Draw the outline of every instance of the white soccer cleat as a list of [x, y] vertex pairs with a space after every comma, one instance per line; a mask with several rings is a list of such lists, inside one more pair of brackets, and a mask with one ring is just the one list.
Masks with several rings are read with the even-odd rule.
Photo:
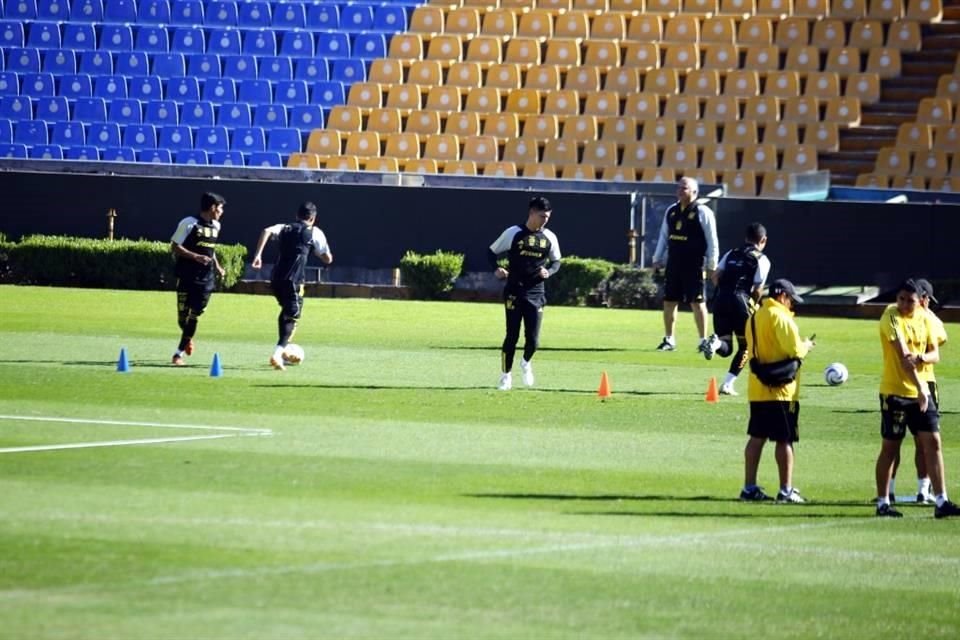
[[501, 374], [497, 389], [501, 391], [508, 391], [512, 389], [512, 376], [510, 372]]
[[732, 384], [722, 384], [719, 389], [719, 393], [722, 395], [736, 396], [739, 395], [737, 391], [734, 388]]
[[270, 357], [270, 364], [274, 369], [282, 371], [286, 369], [282, 359], [275, 356]]
[[521, 358], [520, 365], [522, 376], [522, 380], [525, 386], [532, 387], [535, 381], [531, 363], [522, 359]]

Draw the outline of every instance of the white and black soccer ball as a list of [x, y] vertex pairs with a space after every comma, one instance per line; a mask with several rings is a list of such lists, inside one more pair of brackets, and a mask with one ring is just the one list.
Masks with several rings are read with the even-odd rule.
[[282, 356], [284, 363], [288, 365], [297, 365], [303, 362], [305, 355], [304, 349], [299, 345], [290, 342], [283, 351]]
[[848, 379], [849, 375], [846, 366], [838, 362], [834, 362], [827, 366], [824, 371], [824, 378], [827, 384], [831, 386], [835, 386], [843, 384]]

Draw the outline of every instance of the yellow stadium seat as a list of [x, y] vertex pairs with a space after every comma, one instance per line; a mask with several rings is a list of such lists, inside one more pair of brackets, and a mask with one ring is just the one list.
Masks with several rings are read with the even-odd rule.
[[664, 146], [660, 166], [673, 168], [679, 170], [696, 168], [698, 166], [697, 151], [696, 145], [685, 143], [671, 143]]
[[789, 146], [782, 150], [781, 170], [787, 172], [798, 173], [818, 170], [818, 156], [816, 147], [812, 145], [801, 144]]
[[631, 167], [624, 167], [603, 167], [601, 170], [601, 179], [606, 181], [617, 182], [633, 182], [637, 181], [636, 171]]
[[523, 123], [522, 135], [525, 137], [543, 141], [559, 137], [560, 126], [558, 116], [551, 114], [539, 114], [541, 115], [531, 116], [526, 118]]
[[317, 154], [323, 156], [334, 156], [341, 154], [342, 139], [342, 135], [340, 131], [325, 129], [315, 129], [309, 133], [306, 149], [307, 152]]
[[383, 98], [381, 85], [375, 83], [363, 82], [353, 83], [350, 89], [348, 97], [347, 104], [358, 107], [365, 111], [383, 106]]
[[929, 187], [930, 190], [942, 191], [960, 193], [960, 176], [949, 176], [942, 179], [931, 179]]
[[391, 108], [398, 109], [408, 112], [412, 110], [419, 110], [421, 106], [422, 89], [419, 85], [405, 84], [391, 87], [388, 91], [386, 106]]
[[595, 116], [587, 115], [581, 115], [579, 116], [570, 116], [564, 120], [562, 130], [562, 137], [582, 142], [590, 141], [598, 139], [598, 121]]
[[638, 132], [637, 119], [632, 117], [624, 116], [622, 117], [611, 117], [605, 118], [601, 121], [602, 125], [600, 139], [614, 141], [620, 144], [637, 141], [638, 137]]
[[440, 62], [436, 60], [422, 60], [413, 62], [410, 66], [406, 82], [424, 86], [435, 86], [443, 84], [443, 68]]
[[762, 96], [755, 96], [747, 99], [744, 104], [743, 113], [743, 119], [748, 120], [752, 120], [759, 123], [767, 123], [779, 121], [780, 117], [780, 100], [774, 97]]
[[[565, 75], [563, 83], [563, 89], [574, 90], [585, 93], [592, 92], [599, 92], [601, 89], [601, 78], [600, 69], [594, 66], [585, 66], [569, 70]], [[616, 92], [610, 92], [614, 97], [618, 99]]]
[[332, 108], [326, 124], [329, 129], [345, 132], [354, 131], [358, 131], [362, 129], [362, 111], [360, 107], [345, 105], [337, 105]]
[[505, 140], [518, 137], [520, 136], [520, 120], [517, 114], [513, 113], [501, 113], [499, 114], [490, 114], [484, 118], [482, 134], [486, 136], [492, 136], [499, 140]]
[[621, 53], [619, 43], [615, 41], [599, 40], [590, 40], [584, 43], [584, 54], [583, 63], [588, 66], [604, 70], [608, 70], [619, 66]]
[[[741, 19], [755, 14], [768, 15], [761, 12], [760, 6], [753, 0], [720, 0], [719, 15], [732, 16]], [[760, 0], [761, 6], [764, 0]]]
[[672, 183], [676, 182], [676, 170], [671, 167], [652, 167], [643, 169], [641, 181], [645, 182], [666, 183]]
[[647, 73], [644, 79], [644, 92], [654, 92], [661, 95], [667, 95], [679, 93], [679, 88], [680, 84], [679, 79], [680, 75], [677, 69], [669, 69], [664, 68], [653, 70]]
[[848, 75], [861, 72], [861, 57], [858, 49], [847, 47], [834, 47], [827, 50], [826, 60], [824, 64], [823, 70], [828, 71], [834, 71], [842, 75]]
[[411, 16], [408, 32], [412, 33], [428, 35], [442, 33], [445, 28], [445, 13], [443, 9], [437, 6], [427, 5], [422, 5], [415, 8]]
[[666, 45], [663, 60], [663, 66], [667, 69], [674, 69], [685, 71], [699, 68], [700, 60], [700, 52], [699, 45], [695, 43], [673, 43]]
[[679, 139], [677, 121], [664, 118], [659, 118], [655, 120], [645, 120], [643, 123], [643, 131], [641, 140], [647, 142], [654, 142], [659, 146], [663, 146], [667, 144], [676, 143]]
[[357, 156], [349, 155], [341, 155], [334, 157], [320, 157], [321, 168], [330, 170], [347, 171], [358, 171], [360, 167], [360, 160]]
[[838, 18], [850, 22], [866, 17], [867, 11], [867, 5], [866, 0], [832, 0], [830, 12], [831, 17]]
[[384, 173], [395, 173], [399, 172], [399, 163], [397, 158], [391, 157], [380, 157], [376, 158], [364, 158], [360, 165], [360, 170], [369, 171]]
[[557, 176], [557, 169], [555, 165], [551, 163], [543, 163], [531, 162], [522, 165], [522, 173], [523, 177], [546, 179], [555, 179]]
[[623, 115], [641, 119], [650, 119], [659, 117], [661, 113], [660, 104], [660, 96], [655, 93], [642, 92], [629, 95], [626, 100], [624, 106]]
[[760, 191], [758, 195], [762, 198], [788, 199], [789, 195], [789, 173], [768, 171], [763, 173]]
[[793, 14], [793, 0], [757, 0], [756, 10], [752, 12], [756, 15], [765, 16], [777, 19], [782, 19]]
[[627, 39], [640, 42], [660, 42], [663, 38], [663, 18], [659, 15], [640, 13], [629, 18]]
[[722, 142], [726, 144], [731, 144], [740, 149], [757, 144], [759, 140], [757, 123], [753, 121], [747, 121], [730, 122], [723, 127]]
[[703, 43], [723, 43], [732, 44], [736, 42], [736, 24], [733, 18], [728, 16], [714, 16], [704, 20], [701, 28], [700, 41]]
[[[960, 149], [960, 125], [955, 124], [951, 125], [935, 125], [934, 129], [933, 148], [948, 151], [956, 154]], [[958, 161], [956, 155], [953, 162], [954, 168], [957, 168]]]
[[734, 170], [738, 169], [737, 149], [735, 145], [731, 144], [710, 144], [704, 146], [700, 166], [700, 168], [718, 171], [730, 170]]
[[722, 178], [727, 190], [727, 195], [731, 197], [756, 197], [757, 193], [757, 183], [756, 172], [752, 170], [742, 170], [723, 172]]
[[798, 45], [805, 46], [810, 43], [810, 29], [809, 22], [804, 18], [792, 16], [779, 21], [776, 25], [774, 43], [783, 48], [787, 48]]
[[919, 51], [922, 46], [922, 37], [919, 23], [912, 20], [900, 20], [889, 25], [886, 42], [886, 46], [893, 49], [897, 49], [901, 51]]
[[345, 155], [352, 155], [358, 157], [371, 157], [381, 155], [381, 145], [379, 133], [367, 131], [355, 131], [347, 134], [345, 150]]
[[681, 13], [682, 9], [681, 0], [646, 0], [646, 12], [652, 14], [671, 16]]
[[632, 14], [643, 11], [645, 7], [645, 0], [609, 0], [609, 7], [611, 12], [621, 12], [629, 14]]
[[777, 149], [784, 149], [791, 146], [795, 146], [800, 144], [800, 126], [797, 122], [789, 121], [782, 121], [775, 123], [771, 123], [764, 128], [763, 142], [774, 145]]
[[903, 0], [868, 0], [868, 6], [867, 17], [875, 19], [890, 22], [903, 18], [906, 11]]
[[407, 160], [401, 163], [401, 171], [405, 173], [420, 174], [435, 174], [439, 173], [439, 166], [436, 159], [413, 159]]
[[839, 151], [839, 127], [841, 126], [836, 123], [822, 122], [805, 124], [803, 141], [805, 145], [810, 145], [816, 148], [818, 152], [834, 152]]
[[688, 122], [683, 128], [683, 135], [680, 139], [680, 142], [691, 142], [699, 147], [703, 147], [713, 144], [717, 144], [717, 123], [710, 120], [699, 120], [696, 122]]
[[403, 72], [403, 65], [397, 60], [386, 58], [372, 60], [368, 76], [368, 80], [382, 85], [390, 85], [402, 83], [404, 79]]
[[682, 7], [683, 14], [696, 16], [700, 18], [708, 18], [717, 14], [719, 10], [719, 0], [683, 0]]
[[497, 141], [493, 136], [481, 135], [475, 135], [462, 138], [463, 150], [461, 156], [461, 160], [476, 162], [478, 166], [483, 166], [489, 162], [497, 162], [499, 159], [499, 149]]
[[287, 163], [287, 168], [312, 169], [320, 169], [319, 155], [312, 153], [292, 153], [289, 157]]
[[605, 74], [603, 84], [603, 89], [616, 92], [621, 96], [627, 96], [641, 92], [642, 80], [642, 74], [639, 68], [622, 67], [612, 69]]
[[577, 115], [580, 113], [579, 96], [578, 92], [569, 90], [561, 90], [547, 93], [543, 109], [543, 113], [548, 114], [553, 114], [559, 116]]
[[595, 180], [597, 176], [596, 168], [591, 165], [572, 163], [565, 163], [561, 169], [561, 178], [568, 180]]
[[834, 72], [811, 72], [806, 75], [804, 87], [804, 95], [827, 99], [841, 96], [840, 89], [841, 85], [839, 73]]
[[489, 87], [477, 87], [469, 90], [466, 96], [466, 101], [464, 107], [465, 110], [481, 113], [496, 113], [501, 111], [502, 94], [500, 89]]
[[447, 15], [446, 20], [445, 33], [460, 34], [471, 36], [476, 35], [480, 32], [480, 13], [475, 7], [459, 7], [451, 10]]
[[445, 118], [443, 133], [455, 135], [461, 138], [468, 136], [480, 135], [482, 127], [479, 113], [462, 111], [451, 113]]
[[509, 8], [502, 7], [488, 12], [483, 17], [481, 29], [481, 33], [485, 35], [514, 37], [516, 35], [517, 29], [517, 19], [518, 13]]
[[526, 38], [549, 38], [553, 36], [553, 16], [550, 10], [537, 8], [530, 10], [520, 16], [517, 35]]
[[644, 169], [661, 166], [657, 158], [657, 145], [652, 142], [629, 142], [623, 146], [623, 158], [620, 162], [621, 166], [637, 169]]
[[894, 78], [900, 76], [902, 68], [902, 57], [899, 49], [885, 48], [873, 48], [869, 50], [864, 70], [868, 72], [876, 72], [880, 78]]
[[517, 63], [525, 65], [536, 65], [541, 63], [541, 44], [538, 39], [529, 37], [518, 37], [510, 40], [507, 44], [506, 51], [504, 55], [504, 61]]
[[393, 36], [390, 41], [388, 52], [388, 57], [397, 60], [410, 61], [422, 59], [424, 54], [424, 42], [422, 36], [417, 33], [401, 33]]
[[684, 87], [684, 94], [691, 96], [699, 96], [703, 97], [719, 95], [721, 86], [720, 73], [716, 70], [699, 69], [688, 72]]
[[[890, 187], [894, 189], [925, 190], [927, 189], [927, 178], [920, 175], [913, 174], [908, 176], [897, 176], [892, 178]], [[941, 176], [939, 179], [943, 179]]]
[[740, 168], [746, 170], [751, 170], [759, 172], [778, 170], [778, 161], [776, 148], [773, 144], [761, 144], [749, 146], [744, 148], [742, 155]]
[[[844, 21], [840, 19], [832, 18], [826, 18], [814, 22], [810, 43], [822, 50], [827, 50], [834, 47], [841, 48], [847, 45], [846, 28]], [[850, 46], [855, 47], [852, 43]]]
[[[504, 147], [503, 154], [503, 161], [507, 161], [522, 165], [539, 162], [539, 150], [536, 141], [532, 138], [515, 138], [507, 141]], [[527, 175], [525, 171], [524, 175]]]
[[813, 123], [821, 120], [819, 99], [811, 96], [802, 96], [783, 100], [783, 111], [782, 118], [784, 121], [800, 123]]
[[720, 95], [722, 96], [709, 97], [704, 101], [702, 117], [704, 120], [713, 121], [721, 123], [737, 121], [740, 117], [740, 110], [738, 101], [736, 97], [727, 95]]
[[541, 103], [542, 97], [540, 91], [535, 89], [516, 89], [509, 91], [507, 97], [505, 111], [518, 114], [537, 114], [541, 112]]
[[404, 132], [406, 133], [394, 133], [386, 135], [383, 155], [387, 157], [402, 159], [420, 158], [420, 136], [415, 133]]
[[518, 175], [517, 165], [512, 162], [497, 161], [493, 162], [489, 162], [484, 165], [482, 173], [486, 176], [507, 177], [514, 177]]
[[942, 0], [907, 0], [907, 5], [905, 15], [905, 19], [925, 23], [937, 23], [942, 21], [943, 17], [943, 5]]
[[589, 14], [581, 11], [574, 11], [556, 16], [554, 23], [554, 37], [568, 39], [582, 39], [588, 37], [589, 33]]
[[559, 165], [574, 164], [578, 163], [578, 150], [576, 142], [563, 139], [558, 139], [554, 140], [548, 140], [544, 146], [542, 161]]
[[581, 12], [593, 15], [597, 15], [609, 11], [609, 0], [573, 0], [573, 12]]
[[861, 101], [857, 98], [835, 97], [826, 100], [824, 111], [823, 120], [827, 122], [831, 122], [848, 127], [854, 127], [860, 125], [862, 117]]
[[953, 106], [952, 102], [949, 98], [941, 97], [927, 97], [921, 99], [918, 106], [916, 122], [924, 124], [937, 125], [948, 125], [953, 123]]
[[772, 20], [766, 16], [751, 16], [740, 23], [736, 39], [737, 44], [744, 46], [769, 46], [773, 44], [773, 39], [774, 29]]
[[441, 132], [441, 120], [439, 111], [430, 111], [427, 110], [411, 114], [407, 118], [404, 128], [404, 132], [425, 135], [437, 134]]
[[455, 161], [460, 159], [460, 142], [458, 136], [446, 133], [429, 136], [427, 137], [423, 153], [423, 158], [435, 160], [439, 162]]
[[[430, 89], [427, 95], [425, 107], [427, 110], [443, 112], [455, 112], [461, 110], [462, 96], [462, 88], [455, 86], [435, 86]], [[415, 114], [411, 114], [410, 118], [413, 118]]]
[[503, 39], [499, 36], [481, 35], [473, 38], [468, 42], [465, 61], [479, 63], [487, 65], [501, 62], [503, 59]]
[[595, 116], [618, 116], [620, 113], [619, 97], [616, 93], [607, 91], [596, 91], [588, 93], [584, 105], [583, 114]]
[[911, 170], [911, 154], [909, 150], [892, 147], [884, 147], [879, 150], [876, 161], [875, 168], [875, 172], [891, 176], [900, 176], [909, 175]]
[[603, 13], [591, 19], [589, 36], [590, 40], [622, 40], [626, 38], [627, 30], [627, 20], [625, 15], [621, 13]]
[[720, 184], [715, 170], [699, 168], [701, 169], [691, 169], [683, 171], [683, 177], [688, 177], [697, 181], [699, 185], [711, 185]]
[[[884, 44], [884, 26], [879, 20], [862, 19], [850, 25], [850, 35], [848, 41], [848, 46], [857, 48], [861, 50], [866, 50], [875, 47], [882, 47]], [[919, 35], [919, 29], [916, 34]]]
[[772, 71], [780, 69], [780, 48], [775, 45], [754, 45], [745, 47], [743, 69], [757, 72]]
[[544, 64], [530, 67], [526, 73], [523, 87], [530, 89], [537, 89], [545, 91], [556, 91], [560, 89], [561, 85], [561, 70], [559, 66], [551, 64]]
[[723, 94], [727, 96], [731, 96], [739, 98], [748, 98], [760, 95], [760, 79], [759, 75], [756, 71], [744, 69], [736, 71], [729, 72], [726, 76], [723, 88]]
[[466, 7], [476, 8], [481, 14], [485, 14], [488, 11], [495, 9], [499, 4], [499, 0], [460, 0], [459, 4]]
[[808, 18], [822, 18], [829, 15], [829, 4], [828, 0], [794, 0], [794, 11], [793, 15]]
[[795, 71], [771, 71], [766, 74], [764, 85], [763, 94], [780, 98], [791, 98], [800, 96], [800, 74]]
[[890, 185], [890, 177], [884, 174], [879, 174], [870, 172], [872, 173], [867, 173], [859, 174], [856, 179], [855, 186], [859, 187], [874, 188], [888, 188]]
[[485, 82], [485, 86], [506, 89], [513, 89], [520, 88], [522, 81], [522, 74], [521, 67], [514, 63], [498, 63], [493, 65], [487, 70]]
[[608, 141], [592, 140], [585, 143], [583, 154], [582, 163], [589, 164], [601, 168], [618, 166], [618, 151], [616, 142]]
[[793, 45], [787, 48], [784, 69], [805, 72], [816, 72], [822, 69], [819, 50], [816, 46], [810, 45]]
[[714, 44], [704, 48], [704, 52], [702, 64], [702, 68], [706, 69], [722, 71], [729, 71], [739, 68], [739, 53], [737, 45], [731, 44]]
[[544, 62], [548, 64], [552, 64], [567, 68], [578, 66], [581, 62], [580, 49], [580, 40], [561, 39], [553, 38], [548, 41], [546, 45], [546, 52], [544, 56]]
[[391, 108], [380, 108], [371, 110], [367, 123], [367, 130], [383, 134], [399, 133], [402, 129], [402, 119], [400, 110]]
[[844, 95], [847, 97], [854, 97], [859, 98], [862, 104], [873, 104], [879, 101], [880, 93], [880, 83], [879, 74], [872, 72], [866, 73], [852, 74], [847, 77], [844, 86]]
[[449, 34], [445, 33], [434, 36], [430, 41], [426, 53], [425, 58], [429, 60], [438, 60], [446, 67], [453, 63], [463, 60], [463, 41], [462, 36], [454, 34]]
[[949, 166], [948, 155], [946, 151], [927, 149], [913, 152], [912, 174], [929, 178], [942, 178], [946, 176], [949, 170]]
[[660, 50], [658, 45], [654, 42], [641, 42], [627, 41], [623, 49], [622, 66], [634, 67], [644, 70], [651, 70], [660, 67]]
[[683, 94], [681, 95], [672, 95], [667, 97], [664, 107], [663, 117], [675, 120], [679, 123], [691, 122], [700, 119], [699, 106], [699, 102], [696, 96]]
[[679, 14], [670, 18], [666, 21], [664, 30], [663, 41], [669, 43], [697, 43], [700, 39], [700, 19], [696, 16], [685, 14]]

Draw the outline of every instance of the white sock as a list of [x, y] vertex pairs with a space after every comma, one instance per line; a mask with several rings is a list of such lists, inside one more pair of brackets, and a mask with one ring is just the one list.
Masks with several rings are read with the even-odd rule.
[[185, 353], [184, 351], [180, 350], [176, 350], [174, 354], [174, 357], [183, 357]]
[[664, 336], [664, 340], [670, 344], [675, 345], [675, 339], [672, 335]]
[[877, 506], [878, 508], [884, 506], [884, 505], [889, 506], [889, 499], [887, 496], [877, 497]]
[[280, 360], [284, 351], [284, 347], [279, 345], [277, 345], [274, 350], [273, 357], [275, 359]]
[[918, 492], [925, 495], [930, 493], [931, 489], [931, 482], [929, 477], [924, 477], [922, 478], [918, 478]]
[[936, 507], [942, 507], [944, 503], [948, 501], [948, 498], [946, 492], [936, 495]]
[[728, 372], [725, 377], [723, 382], [723, 386], [731, 385], [737, 380], [737, 376], [733, 374]]

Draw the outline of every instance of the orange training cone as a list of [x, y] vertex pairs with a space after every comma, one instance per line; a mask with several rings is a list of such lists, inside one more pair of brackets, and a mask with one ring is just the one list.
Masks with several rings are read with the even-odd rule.
[[601, 376], [600, 384], [598, 390], [598, 396], [602, 399], [606, 399], [612, 395], [608, 376], [606, 372], [604, 371]]
[[710, 379], [705, 397], [706, 402], [711, 403], [716, 403], [718, 400], [718, 391], [716, 379], [715, 377], [711, 377]]

